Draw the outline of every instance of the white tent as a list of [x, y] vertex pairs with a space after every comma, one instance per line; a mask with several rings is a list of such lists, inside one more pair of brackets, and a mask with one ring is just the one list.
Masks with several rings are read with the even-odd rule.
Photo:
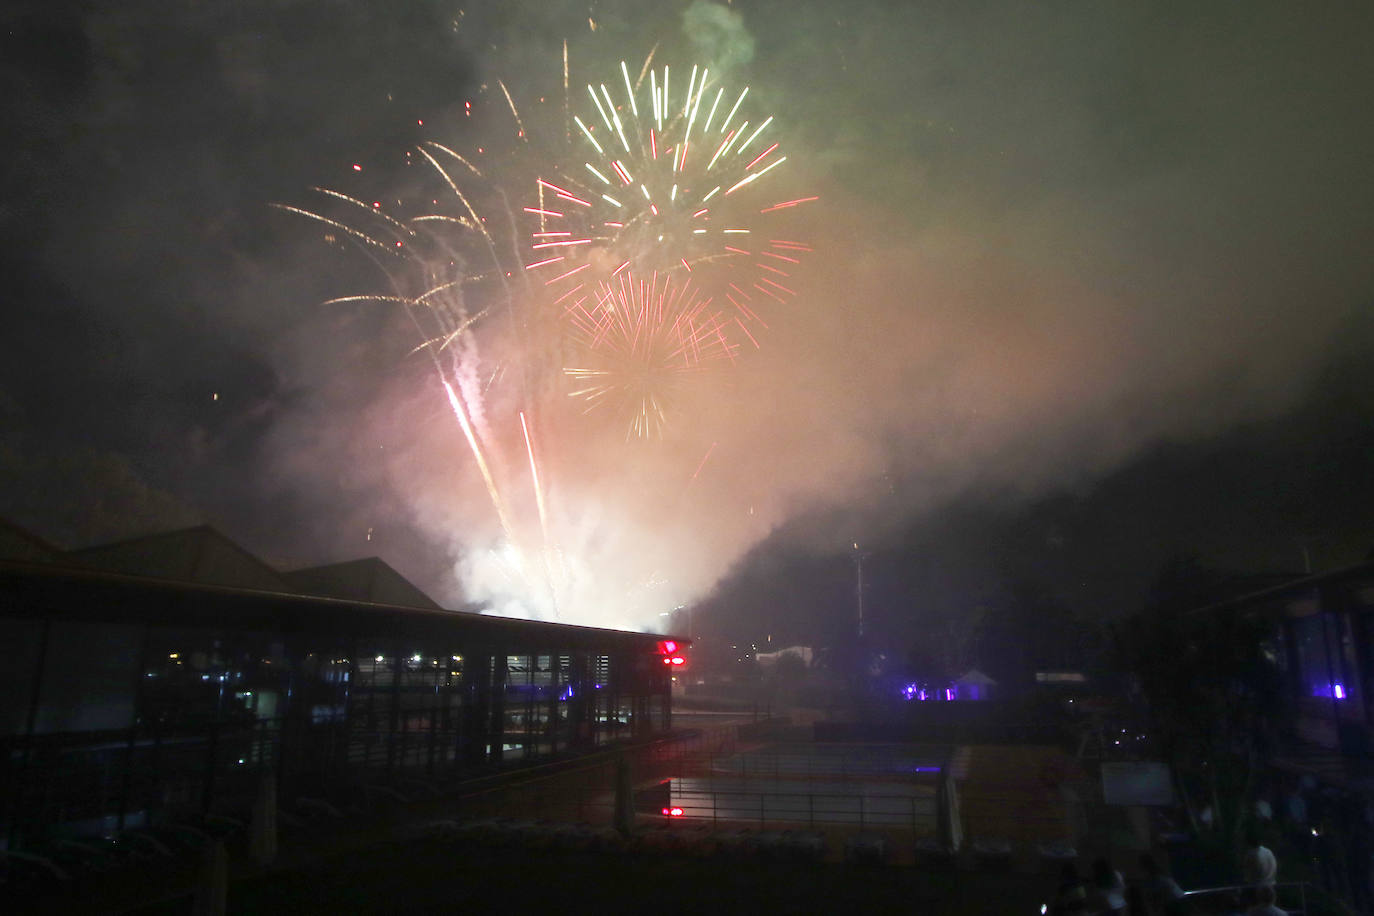
[[957, 699], [964, 700], [984, 700], [989, 699], [998, 682], [986, 674], [975, 668], [971, 668], [951, 683], [957, 690]]
[[775, 652], [761, 653], [756, 653], [755, 657], [760, 667], [767, 668], [776, 664], [782, 656], [790, 654], [797, 656], [808, 668], [813, 662], [813, 649], [808, 646], [792, 646]]

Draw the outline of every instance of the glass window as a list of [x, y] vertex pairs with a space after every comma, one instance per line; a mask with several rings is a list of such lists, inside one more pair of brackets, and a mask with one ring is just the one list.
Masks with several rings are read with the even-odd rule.
[[0, 644], [7, 648], [5, 663], [0, 668], [0, 735], [25, 733], [28, 726], [34, 676], [39, 662], [39, 648], [42, 638], [43, 621], [0, 618]]
[[141, 638], [140, 627], [65, 621], [54, 621], [50, 629], [35, 731], [39, 733], [127, 728], [133, 720]]
[[1341, 641], [1337, 616], [1329, 614], [1314, 614], [1292, 621], [1297, 680], [1301, 697], [1345, 700], [1349, 694], [1350, 686], [1345, 683], [1340, 673], [1339, 656]]

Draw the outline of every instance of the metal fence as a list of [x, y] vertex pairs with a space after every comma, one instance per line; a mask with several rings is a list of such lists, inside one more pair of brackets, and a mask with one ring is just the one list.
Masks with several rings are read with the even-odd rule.
[[893, 828], [923, 836], [934, 834], [939, 810], [934, 784], [939, 765], [923, 762], [928, 778], [914, 782], [916, 760], [931, 760], [928, 755], [913, 755], [910, 749], [879, 748], [867, 759], [853, 754], [854, 748], [815, 748], [808, 751], [789, 746], [771, 752], [741, 749], [736, 725], [701, 730], [636, 748], [599, 754], [572, 767], [536, 767], [518, 781], [476, 791], [463, 798], [461, 813], [474, 817], [500, 816], [607, 824], [614, 818], [616, 771], [622, 758], [634, 773], [637, 814], [664, 820], [757, 827], [799, 827]]
[[750, 825], [762, 829], [805, 825], [809, 828], [844, 825], [858, 828], [903, 828], [922, 835], [934, 834], [937, 825], [938, 803], [934, 796], [895, 795], [848, 793], [762, 791], [741, 789], [671, 787], [665, 804], [647, 806], [647, 813], [713, 824]]

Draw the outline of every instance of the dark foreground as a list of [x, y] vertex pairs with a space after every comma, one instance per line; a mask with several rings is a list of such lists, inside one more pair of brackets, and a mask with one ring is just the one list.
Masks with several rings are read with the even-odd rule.
[[[227, 911], [232, 914], [349, 914], [416, 913], [471, 910], [540, 913], [771, 913], [1034, 914], [1053, 886], [1052, 878], [1034, 875], [925, 871], [907, 866], [861, 865], [745, 861], [607, 852], [489, 849], [453, 846], [420, 839], [392, 843], [322, 861], [307, 868], [240, 880], [230, 886]], [[191, 899], [183, 898], [132, 911], [139, 916], [191, 913]]]

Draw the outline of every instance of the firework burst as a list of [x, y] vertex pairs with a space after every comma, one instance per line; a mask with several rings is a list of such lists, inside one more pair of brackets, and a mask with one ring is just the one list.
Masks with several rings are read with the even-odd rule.
[[[419, 179], [400, 198], [317, 188], [314, 206], [276, 205], [321, 225], [327, 243], [361, 252], [387, 279], [381, 291], [336, 298], [331, 303], [370, 302], [402, 309], [417, 332], [416, 354], [430, 362], [502, 529], [503, 541], [476, 552], [501, 572], [495, 587], [542, 617], [575, 603], [585, 614], [596, 601], [569, 601], [574, 594], [603, 592], [607, 569], [590, 570], [582, 509], [567, 506], [576, 455], [596, 452], [600, 436], [559, 404], [613, 419], [607, 432], [627, 438], [658, 439], [680, 411], [686, 386], [711, 367], [730, 364], [757, 344], [768, 306], [793, 296], [791, 275], [809, 248], [787, 229], [787, 217], [815, 198], [782, 194], [775, 183], [784, 163], [771, 118], [750, 118], [748, 89], [733, 94], [716, 85], [708, 72], [692, 70], [684, 93], [677, 73], [647, 69], [635, 81], [622, 63], [623, 95], [593, 86], [586, 118], [564, 103], [561, 119], [548, 110], [524, 118], [503, 84], [492, 108], [510, 114], [509, 142], [499, 152], [486, 145], [464, 155], [451, 146], [426, 140], [403, 154]], [[534, 188], [532, 195], [512, 205], [506, 189]], [[550, 165], [576, 152], [576, 169]]]
[[567, 317], [583, 363], [563, 369], [574, 385], [569, 394], [584, 401], [588, 411], [609, 410], [628, 425], [628, 435], [649, 438], [663, 434], [678, 390], [690, 376], [713, 362], [734, 359], [738, 346], [726, 336], [727, 320], [689, 280], [678, 283], [672, 276], [653, 273], [642, 279], [627, 270], [599, 284], [593, 295], [569, 307]]
[[747, 87], [734, 94], [715, 84], [707, 70], [692, 68], [683, 91], [670, 67], [643, 71], [634, 80], [623, 61], [614, 93], [605, 83], [587, 87], [592, 105], [586, 118], [574, 114], [573, 144], [586, 157], [579, 165], [536, 180], [537, 199], [524, 209], [530, 230], [528, 271], [569, 314], [576, 314], [598, 291], [626, 270], [671, 277], [686, 288], [688, 278], [696, 288], [731, 304], [719, 330], [731, 340], [757, 347], [759, 330], [767, 327], [758, 307], [765, 302], [782, 303], [794, 295], [792, 276], [809, 246], [794, 239], [787, 228], [786, 216], [817, 197], [780, 195], [774, 187], [777, 171], [787, 160], [775, 138], [774, 118], [748, 116]]

